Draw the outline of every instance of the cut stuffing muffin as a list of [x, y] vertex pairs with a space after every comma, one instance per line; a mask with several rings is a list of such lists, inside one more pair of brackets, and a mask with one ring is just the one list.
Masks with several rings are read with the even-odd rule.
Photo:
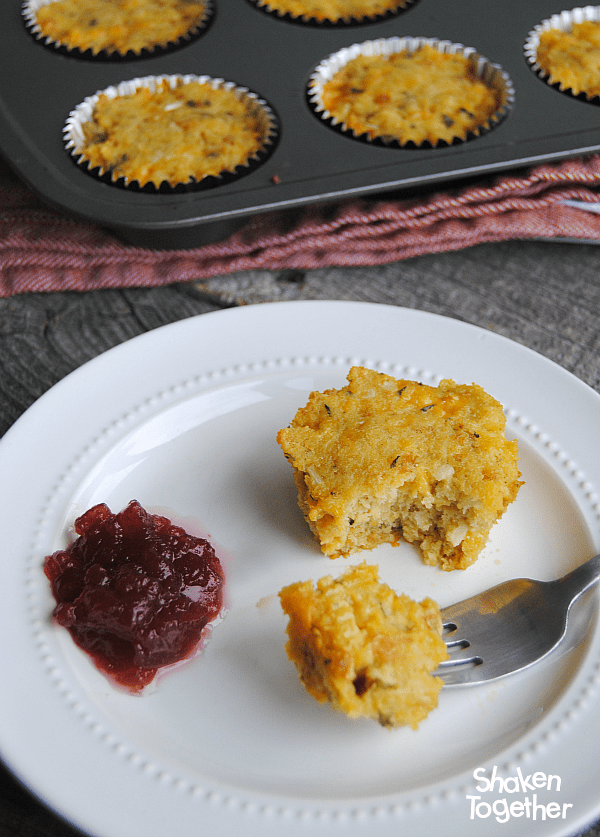
[[480, 387], [442, 379], [438, 388], [392, 377], [360, 366], [350, 369], [347, 387], [312, 393], [306, 406], [298, 410], [290, 425], [277, 433], [277, 440], [293, 468], [300, 506], [324, 553], [334, 558], [387, 543], [396, 545], [403, 539], [420, 547], [424, 562], [446, 570], [463, 569], [473, 563], [486, 543], [492, 526], [516, 497], [521, 484], [516, 440], [506, 440], [503, 407]]
[[320, 579], [314, 588], [312, 581], [300, 582], [284, 588], [279, 594], [282, 607], [288, 618], [286, 653], [296, 666], [306, 690], [320, 703], [328, 702], [336, 709], [353, 718], [365, 717], [377, 720], [383, 727], [394, 728], [409, 724], [414, 730], [436, 705], [443, 681], [431, 673], [449, 656], [442, 638], [442, 625], [439, 607], [428, 597], [419, 604], [405, 595], [398, 595], [387, 585], [378, 581], [378, 567], [364, 563], [346, 570], [336, 581], [330, 575]]

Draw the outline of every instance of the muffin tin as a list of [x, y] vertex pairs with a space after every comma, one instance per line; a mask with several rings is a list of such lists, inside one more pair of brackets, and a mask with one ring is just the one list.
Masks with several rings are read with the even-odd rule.
[[[130, 243], [157, 248], [191, 247], [222, 239], [258, 214], [347, 198], [411, 193], [447, 183], [600, 150], [600, 112], [595, 103], [579, 100], [546, 84], [530, 67], [523, 51], [530, 31], [565, 7], [545, 0], [482, 2], [478, 0], [418, 0], [397, 15], [378, 22], [352, 25], [312, 25], [283, 19], [258, 7], [252, 0], [214, 0], [214, 13], [204, 33], [183, 47], [155, 57], [97, 61], [69, 57], [37, 41], [27, 29], [18, 0], [0, 3], [0, 45], [4, 70], [0, 84], [0, 152], [27, 184], [52, 206], [110, 229]], [[149, 194], [118, 188], [93, 178], [76, 165], [65, 148], [62, 132], [70, 112], [90, 94], [129, 79], [157, 74], [196, 74], [222, 78], [253, 91], [270, 105], [280, 121], [278, 146], [263, 164], [244, 177], [206, 190], [176, 194]], [[484, 135], [446, 147], [426, 148], [383, 147], [344, 136], [324, 123], [313, 111], [306, 93], [310, 76], [325, 57], [355, 43], [395, 36], [437, 38], [469, 46], [510, 75], [516, 97], [505, 120]]]

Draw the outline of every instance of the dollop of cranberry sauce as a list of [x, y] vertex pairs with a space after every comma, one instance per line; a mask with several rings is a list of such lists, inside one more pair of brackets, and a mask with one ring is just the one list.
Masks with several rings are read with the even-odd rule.
[[114, 682], [133, 693], [138, 693], [153, 680], [159, 668], [176, 663], [192, 655], [202, 640], [204, 628], [219, 615], [223, 604], [224, 573], [220, 563], [209, 541], [191, 535], [164, 517], [147, 512], [133, 499], [124, 510], [114, 515], [105, 503], [94, 506], [76, 520], [74, 526], [77, 537], [69, 547], [45, 558], [44, 569], [57, 604], [53, 612], [54, 620], [69, 631], [75, 642], [90, 655], [97, 667]]

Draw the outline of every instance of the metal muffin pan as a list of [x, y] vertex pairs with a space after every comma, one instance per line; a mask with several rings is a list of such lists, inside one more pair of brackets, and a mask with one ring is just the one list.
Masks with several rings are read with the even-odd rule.
[[[442, 184], [600, 150], [600, 111], [596, 104], [579, 100], [549, 86], [531, 70], [523, 53], [527, 35], [542, 21], [566, 7], [550, 0], [482, 2], [478, 0], [420, 0], [396, 16], [377, 23], [343, 26], [312, 26], [285, 20], [261, 10], [249, 0], [214, 0], [215, 12], [205, 34], [183, 47], [159, 56], [132, 60], [93, 61], [63, 55], [37, 41], [26, 28], [19, 0], [5, 0], [0, 6], [0, 53], [4, 57], [0, 86], [0, 154], [41, 198], [63, 211], [108, 228], [130, 243], [157, 248], [193, 247], [224, 238], [257, 214], [350, 198], [412, 192]], [[204, 74], [246, 87], [268, 102], [281, 121], [277, 148], [262, 166], [237, 180], [205, 190], [176, 194], [146, 194], [102, 183], [78, 167], [64, 148], [63, 129], [69, 113], [90, 94], [133, 77], [164, 74]], [[411, 36], [444, 39], [470, 47], [508, 73], [515, 89], [515, 101], [508, 116], [490, 132], [464, 143], [439, 148], [386, 148], [344, 137], [321, 121], [310, 108], [306, 90], [311, 73], [326, 56], [354, 43], [393, 36]]]

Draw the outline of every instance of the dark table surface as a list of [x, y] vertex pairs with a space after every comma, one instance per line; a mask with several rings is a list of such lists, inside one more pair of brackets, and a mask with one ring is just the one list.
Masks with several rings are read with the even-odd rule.
[[[327, 268], [311, 271], [252, 271], [155, 289], [100, 290], [83, 293], [28, 294], [0, 300], [0, 436], [4, 433], [41, 394], [81, 364], [114, 346], [164, 324], [227, 307], [271, 301], [306, 299], [353, 300], [382, 303], [432, 312], [474, 324], [528, 346], [573, 373], [600, 393], [600, 245], [516, 241], [497, 244], [485, 244], [453, 253], [428, 255], [379, 267]], [[45, 809], [0, 766], [0, 837], [74, 837], [78, 833]], [[586, 837], [600, 837], [600, 824], [586, 831]], [[600, 741], [600, 728], [589, 732]]]

